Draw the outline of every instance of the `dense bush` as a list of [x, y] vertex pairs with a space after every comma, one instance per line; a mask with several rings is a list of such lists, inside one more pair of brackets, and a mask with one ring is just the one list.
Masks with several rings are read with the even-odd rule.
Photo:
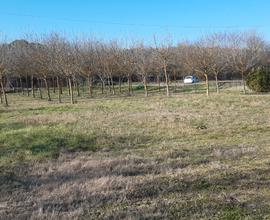
[[249, 74], [247, 78], [247, 86], [252, 90], [256, 92], [269, 92], [270, 90], [270, 71], [265, 69], [259, 69]]

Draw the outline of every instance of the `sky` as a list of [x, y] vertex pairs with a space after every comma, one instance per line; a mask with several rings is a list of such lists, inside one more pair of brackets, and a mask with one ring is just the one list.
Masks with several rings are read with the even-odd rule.
[[81, 36], [92, 36], [106, 40], [117, 39], [121, 40], [142, 39], [149, 41], [153, 40], [154, 35], [159, 39], [170, 37], [173, 41], [190, 40], [196, 39], [203, 35], [214, 32], [233, 31], [247, 31], [252, 30], [264, 35], [267, 40], [270, 40], [270, 0], [0, 0], [0, 33], [5, 36], [9, 41], [21, 38], [29, 33], [42, 34], [53, 32], [59, 32], [71, 38]]

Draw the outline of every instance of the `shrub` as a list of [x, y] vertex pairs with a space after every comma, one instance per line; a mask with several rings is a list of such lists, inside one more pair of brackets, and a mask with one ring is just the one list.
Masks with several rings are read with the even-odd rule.
[[270, 90], [270, 74], [269, 70], [263, 69], [257, 69], [257, 70], [249, 74], [247, 78], [247, 86], [252, 90], [256, 92], [269, 92]]

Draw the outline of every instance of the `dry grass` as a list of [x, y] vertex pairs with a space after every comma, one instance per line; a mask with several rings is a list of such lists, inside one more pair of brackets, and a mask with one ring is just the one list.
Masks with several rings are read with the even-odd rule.
[[0, 107], [0, 167], [0, 219], [266, 219], [270, 217], [270, 171], [269, 167], [270, 161], [270, 96], [240, 95], [230, 94], [213, 95], [208, 98], [202, 95], [181, 95], [168, 98], [160, 96], [145, 98], [139, 97], [106, 99], [84, 100], [73, 106], [66, 104], [58, 105], [28, 98], [11, 96], [11, 107], [7, 108]]

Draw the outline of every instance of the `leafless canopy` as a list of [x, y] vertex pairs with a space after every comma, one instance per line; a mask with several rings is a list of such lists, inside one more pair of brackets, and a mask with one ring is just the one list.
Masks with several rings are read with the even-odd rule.
[[241, 77], [244, 83], [246, 75], [255, 68], [269, 63], [269, 47], [264, 38], [254, 32], [240, 33], [217, 33], [207, 35], [194, 42], [182, 42], [174, 45], [171, 39], [159, 40], [155, 38], [152, 45], [141, 41], [127, 47], [122, 47], [118, 40], [106, 42], [92, 38], [86, 38], [70, 40], [56, 33], [29, 40], [18, 40], [8, 44], [0, 43], [0, 67], [1, 91], [1, 100], [8, 104], [6, 96], [7, 82], [16, 82], [16, 88], [24, 94], [26, 89], [28, 97], [31, 91], [34, 98], [38, 89], [40, 98], [43, 98], [42, 88], [46, 89], [47, 97], [50, 102], [51, 98], [51, 89], [58, 88], [58, 99], [61, 103], [62, 87], [68, 87], [71, 103], [75, 103], [74, 88], [80, 96], [80, 86], [86, 82], [88, 86], [88, 98], [94, 97], [94, 86], [101, 86], [102, 95], [109, 92], [112, 96], [117, 93], [115, 88], [118, 83], [119, 94], [123, 94], [122, 83], [127, 82], [128, 86], [127, 95], [132, 95], [132, 81], [143, 83], [145, 96], [149, 95], [148, 83], [156, 81], [160, 92], [162, 80], [167, 97], [171, 94], [171, 81], [174, 80], [174, 92], [177, 87], [177, 81], [186, 75], [194, 74], [205, 81], [207, 95], [209, 95], [209, 80], [214, 79], [216, 83], [216, 89], [219, 93], [219, 79], [229, 72]]

